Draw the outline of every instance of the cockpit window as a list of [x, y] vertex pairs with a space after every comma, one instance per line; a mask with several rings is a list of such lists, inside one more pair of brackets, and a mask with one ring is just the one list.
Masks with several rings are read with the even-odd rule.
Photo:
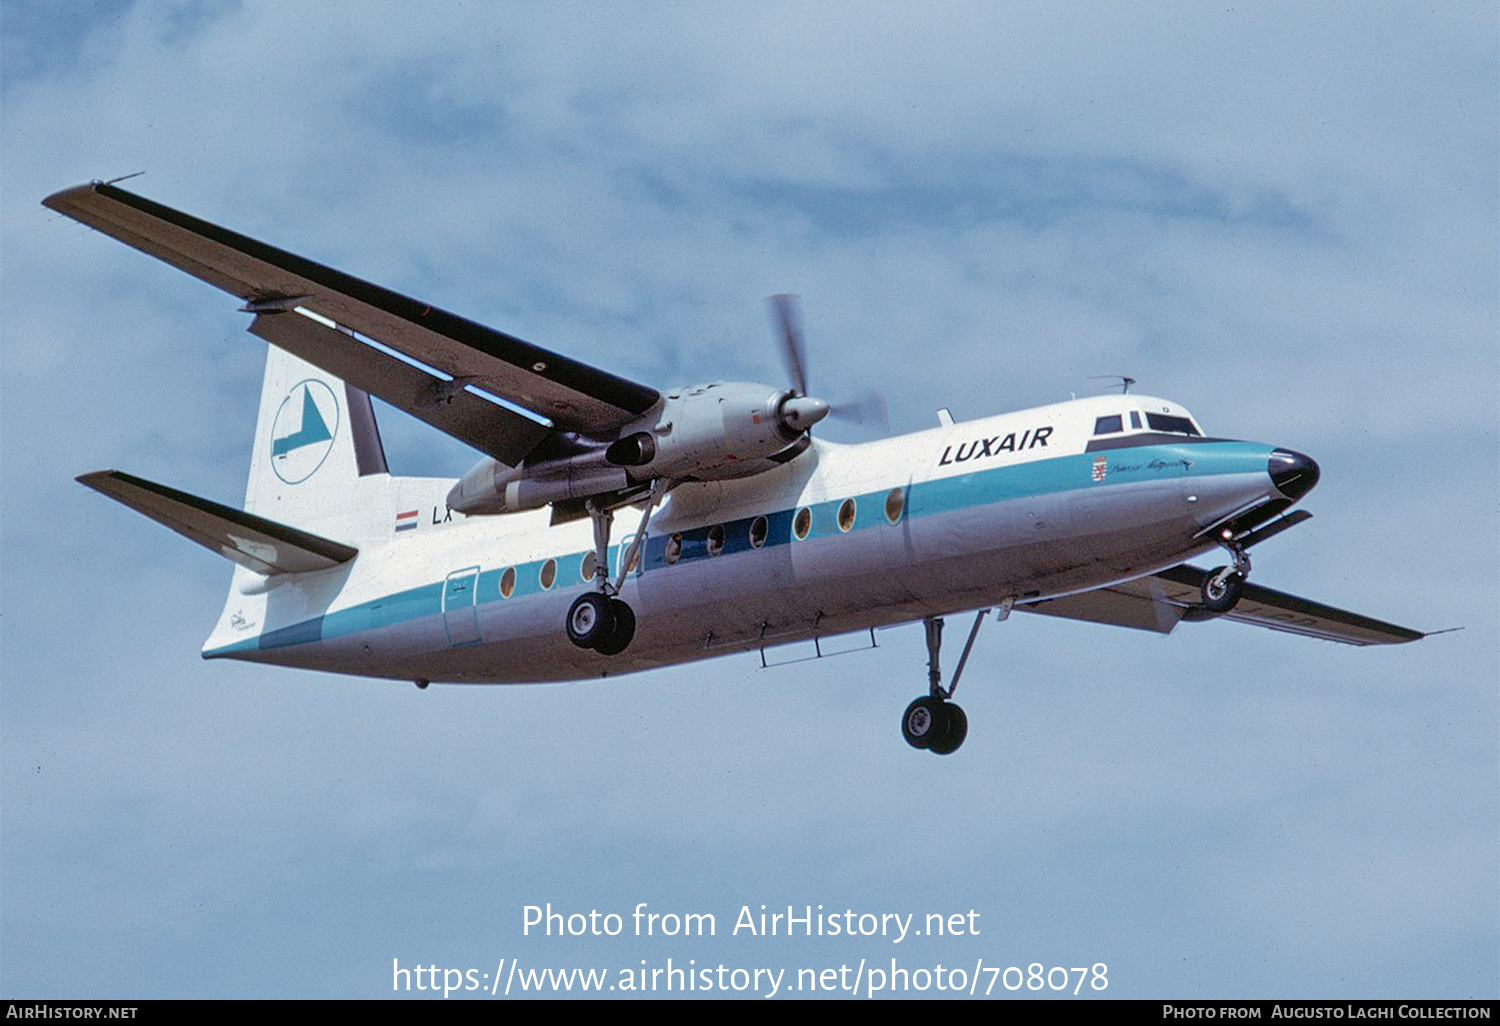
[[1132, 429], [1140, 429], [1142, 425], [1139, 412], [1135, 411], [1131, 411], [1129, 416]]
[[1122, 415], [1096, 417], [1093, 435], [1116, 433], [1123, 430]]
[[1147, 422], [1152, 430], [1163, 432], [1197, 436], [1201, 434], [1188, 418], [1147, 412]]

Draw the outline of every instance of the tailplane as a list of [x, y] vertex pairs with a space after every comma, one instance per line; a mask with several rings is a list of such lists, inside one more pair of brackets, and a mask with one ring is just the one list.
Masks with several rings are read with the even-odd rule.
[[[274, 346], [269, 346], [244, 511], [115, 470], [85, 474], [76, 480], [153, 519], [260, 576], [323, 570], [351, 561], [359, 550], [347, 541], [362, 543], [385, 518], [381, 516], [388, 470], [369, 395]], [[359, 479], [381, 474], [383, 480], [361, 488]], [[345, 540], [338, 542], [314, 530]]]
[[133, 509], [259, 575], [306, 572], [327, 569], [351, 560], [359, 551], [353, 547], [125, 473], [111, 470], [83, 475], [77, 481]]

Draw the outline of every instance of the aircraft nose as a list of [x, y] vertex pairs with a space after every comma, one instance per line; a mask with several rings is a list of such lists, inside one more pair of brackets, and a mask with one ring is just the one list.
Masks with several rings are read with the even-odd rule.
[[1318, 465], [1312, 458], [1295, 451], [1277, 448], [1268, 458], [1268, 472], [1276, 488], [1287, 498], [1293, 500], [1299, 499], [1314, 487], [1319, 480], [1320, 472]]

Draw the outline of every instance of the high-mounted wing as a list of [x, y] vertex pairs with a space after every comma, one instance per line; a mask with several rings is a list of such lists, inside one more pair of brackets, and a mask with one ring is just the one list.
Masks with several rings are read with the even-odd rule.
[[1218, 618], [1254, 624], [1292, 633], [1359, 646], [1402, 643], [1422, 639], [1423, 633], [1247, 582], [1241, 599], [1232, 611], [1216, 617], [1201, 608], [1200, 587], [1210, 571], [1186, 564], [1142, 578], [1090, 592], [1014, 606], [1019, 610], [1168, 633], [1180, 622]]
[[[484, 398], [486, 392], [548, 420], [554, 429], [605, 439], [659, 402], [658, 392], [400, 294], [212, 224], [105, 183], [96, 182], [57, 192], [43, 204], [245, 300], [247, 311], [258, 314], [251, 331], [514, 467], [552, 430], [547, 425]], [[453, 379], [447, 382], [350, 335], [354, 331]]]

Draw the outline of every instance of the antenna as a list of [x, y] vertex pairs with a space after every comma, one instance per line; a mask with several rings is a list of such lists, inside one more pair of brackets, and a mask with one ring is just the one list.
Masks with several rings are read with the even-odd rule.
[[1091, 380], [1104, 379], [1114, 380], [1118, 379], [1121, 383], [1122, 387], [1122, 394], [1128, 394], [1130, 386], [1136, 383], [1136, 379], [1125, 375], [1111, 374], [1113, 375], [1099, 375], [1091, 376]]

